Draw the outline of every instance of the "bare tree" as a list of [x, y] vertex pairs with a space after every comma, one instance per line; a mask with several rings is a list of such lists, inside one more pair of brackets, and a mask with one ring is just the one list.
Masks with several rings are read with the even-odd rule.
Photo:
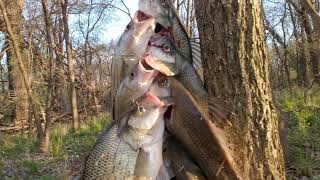
[[5, 6], [2, 0], [0, 0], [0, 5], [1, 13], [2, 13], [5, 25], [6, 32], [7, 32], [13, 47], [15, 58], [17, 65], [19, 68], [21, 72], [23, 82], [26, 89], [28, 99], [31, 105], [34, 114], [36, 125], [37, 123], [38, 135], [38, 139], [39, 137], [41, 143], [41, 138], [44, 138], [41, 125], [40, 115], [40, 106], [37, 102], [36, 97], [33, 93], [30, 80], [29, 81], [29, 76], [26, 68], [23, 61], [20, 48], [19, 45], [19, 41], [18, 37], [20, 37], [13, 30], [11, 26], [11, 23], [8, 17]]
[[[12, 41], [9, 40], [7, 29], [5, 29], [5, 24], [1, 24], [4, 25], [0, 29], [4, 29], [6, 41], [5, 45], [8, 50], [6, 51], [8, 62], [10, 78], [9, 77], [10, 83], [9, 89], [15, 94], [12, 94], [16, 100], [15, 103], [15, 109], [14, 111], [15, 121], [20, 122], [28, 120], [28, 109], [29, 107], [27, 94], [25, 86], [22, 78], [20, 75], [21, 71], [18, 66], [15, 59]], [[20, 41], [22, 36], [22, 16], [23, 0], [19, 0], [17, 1], [6, 1], [4, 5], [5, 5], [7, 12], [7, 16], [12, 24], [11, 26], [13, 30], [16, 34], [18, 42], [17, 42], [20, 49], [24, 49]], [[24, 57], [23, 62], [26, 66], [27, 65]], [[26, 54], [22, 50], [23, 56]], [[2, 17], [2, 18], [4, 23], [4, 17]]]
[[4, 72], [5, 74], [3, 66], [1, 62], [1, 60], [2, 60], [4, 56], [2, 55], [4, 55], [6, 50], [6, 46], [4, 46], [1, 51], [0, 54], [0, 76], [1, 86], [2, 92], [5, 92], [5, 85]]
[[[318, 81], [320, 77], [319, 73], [320, 53], [320, 17], [317, 12], [314, 6], [310, 0], [299, 0], [300, 4], [299, 4], [292, 0], [288, 0], [290, 3], [300, 15], [302, 18], [304, 27], [309, 45], [309, 50], [310, 58], [312, 66], [312, 70], [314, 78]], [[308, 16], [308, 14], [310, 16], [310, 20]]]
[[70, 94], [71, 107], [72, 115], [72, 126], [74, 130], [77, 130], [80, 126], [78, 111], [77, 100], [77, 96], [75, 82], [75, 78], [73, 64], [73, 59], [71, 42], [69, 32], [68, 17], [67, 8], [68, 4], [68, 0], [60, 0], [60, 2], [62, 10], [63, 21], [64, 29], [64, 36], [66, 49], [68, 65], [68, 70]]
[[43, 135], [42, 142], [40, 142], [40, 148], [42, 152], [48, 152], [49, 148], [49, 130], [51, 125], [52, 119], [52, 109], [53, 95], [55, 87], [53, 73], [54, 75], [55, 68], [54, 57], [54, 53], [53, 46], [54, 48], [52, 37], [52, 25], [50, 16], [48, 10], [48, 1], [46, 0], [42, 0], [42, 7], [44, 15], [45, 26], [46, 32], [46, 39], [48, 44], [49, 64], [49, 70], [48, 85], [48, 89], [46, 107], [46, 119], [45, 126], [43, 130]]

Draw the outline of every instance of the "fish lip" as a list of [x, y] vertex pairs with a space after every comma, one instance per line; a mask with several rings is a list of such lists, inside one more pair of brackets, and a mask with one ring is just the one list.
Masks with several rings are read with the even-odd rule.
[[162, 101], [156, 96], [149, 92], [148, 91], [145, 95], [145, 98], [143, 98], [144, 101], [148, 101], [154, 103], [152, 104], [156, 106], [156, 108], [160, 108], [166, 105], [165, 104], [163, 101]]
[[138, 10], [135, 15], [134, 18], [135, 20], [136, 18], [136, 22], [141, 22], [152, 18], [153, 20], [154, 18], [154, 24], [155, 28], [157, 27], [159, 28], [157, 32], [154, 33], [158, 34], [163, 34], [161, 35], [165, 34], [170, 33], [170, 29], [169, 26], [167, 27], [159, 22], [156, 21], [156, 17], [153, 16], [143, 11], [139, 10]]
[[169, 106], [164, 102], [162, 101], [156, 96], [150, 92], [148, 91], [141, 97], [140, 97], [134, 101], [138, 106], [139, 107], [143, 107], [144, 109], [153, 110]]
[[139, 62], [139, 66], [140, 72], [141, 70], [144, 75], [145, 73], [145, 76], [143, 82], [150, 81], [148, 80], [155, 78], [158, 74], [160, 72], [154, 69], [146, 69], [146, 67], [144, 66], [142, 61], [144, 60], [140, 60]]
[[156, 69], [157, 65], [153, 63], [149, 56], [150, 55], [148, 55], [143, 58], [143, 59], [146, 64], [157, 71], [158, 71], [163, 74], [167, 76], [174, 76], [177, 74], [173, 72], [168, 72], [168, 71], [161, 69], [157, 68]]
[[143, 58], [143, 59], [139, 61], [139, 68], [143, 71], [149, 73], [153, 73], [158, 71], [155, 69], [147, 63], [146, 59], [147, 60], [148, 59]]
[[[143, 60], [147, 65], [156, 70], [154, 67], [154, 65], [151, 60], [149, 54], [147, 54], [143, 59]], [[157, 71], [158, 71], [158, 70], [157, 69]]]
[[147, 65], [154, 69], [154, 67], [152, 66], [154, 66], [150, 59], [149, 55], [148, 55], [144, 57], [143, 60]]

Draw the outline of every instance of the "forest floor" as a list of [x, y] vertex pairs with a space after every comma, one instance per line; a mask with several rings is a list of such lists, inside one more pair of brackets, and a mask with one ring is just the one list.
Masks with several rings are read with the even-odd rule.
[[83, 123], [79, 131], [75, 132], [71, 131], [68, 124], [57, 124], [51, 129], [50, 154], [42, 154], [37, 152], [36, 137], [34, 133], [31, 137], [18, 135], [6, 135], [0, 138], [0, 179], [3, 180], [30, 180], [36, 179], [45, 180], [53, 180], [68, 179], [73, 176], [77, 176], [82, 169], [84, 161], [90, 150], [95, 142], [97, 136], [104, 127], [112, 121], [108, 115], [103, 115], [98, 118], [94, 118]]
[[305, 89], [294, 87], [289, 90], [288, 89], [276, 92], [275, 94], [276, 104], [280, 112], [279, 113], [282, 124], [282, 135], [281, 133], [283, 147], [285, 154], [286, 167], [287, 179], [305, 179], [320, 180], [320, 87], [314, 87]]
[[[101, 117], [88, 120], [84, 122], [78, 132], [72, 132], [67, 124], [55, 124], [51, 131], [50, 154], [42, 154], [37, 152], [36, 137], [34, 133], [30, 136], [17, 134], [15, 135], [1, 135], [0, 142], [0, 179], [6, 180], [17, 179], [30, 180], [28, 179], [53, 180], [68, 179], [73, 176], [77, 175], [82, 170], [84, 161], [95, 141], [101, 129], [111, 122], [109, 115], [102, 115]], [[284, 145], [284, 150], [286, 158], [286, 167], [287, 179], [293, 180], [304, 179], [320, 180], [320, 87], [314, 88], [307, 91], [305, 89], [295, 88], [288, 90], [277, 91], [275, 94], [276, 104], [280, 111], [279, 113], [282, 124], [282, 141]]]

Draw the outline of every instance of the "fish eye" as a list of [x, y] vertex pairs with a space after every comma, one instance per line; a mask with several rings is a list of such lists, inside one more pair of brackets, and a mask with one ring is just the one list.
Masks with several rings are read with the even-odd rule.
[[129, 79], [132, 80], [134, 79], [135, 75], [133, 72], [129, 74]]
[[168, 87], [168, 79], [167, 78], [164, 78], [160, 79], [160, 81], [158, 83], [160, 87]]
[[143, 106], [138, 106], [138, 111], [141, 113], [145, 112], [145, 110]]
[[125, 31], [128, 31], [130, 29], [131, 25], [132, 24], [128, 24], [126, 27]]
[[166, 5], [166, 0], [160, 0], [161, 5], [164, 5], [162, 6]]
[[164, 44], [166, 45], [163, 45], [163, 50], [166, 52], [171, 52], [171, 49], [169, 45], [168, 44]]

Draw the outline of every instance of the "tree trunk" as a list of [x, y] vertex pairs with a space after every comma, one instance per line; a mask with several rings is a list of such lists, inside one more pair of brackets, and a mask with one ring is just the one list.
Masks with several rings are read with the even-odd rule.
[[52, 117], [52, 111], [53, 93], [55, 88], [54, 79], [53, 75], [55, 70], [55, 64], [53, 60], [54, 56], [52, 33], [52, 25], [50, 16], [48, 12], [48, 1], [46, 0], [42, 0], [42, 7], [44, 14], [44, 19], [46, 27], [46, 39], [48, 44], [49, 60], [49, 71], [48, 88], [46, 106], [46, 119], [44, 131], [44, 137], [41, 139], [40, 146], [42, 152], [48, 152], [50, 136], [49, 135], [49, 130], [51, 125]]
[[[8, 40], [6, 44], [9, 49], [7, 50], [8, 61], [10, 65], [10, 71], [9, 71], [13, 86], [10, 88], [14, 89], [14, 93], [18, 100], [15, 104], [15, 109], [14, 113], [15, 121], [20, 122], [28, 119], [28, 111], [29, 107], [27, 94], [23, 78], [21, 75], [21, 70], [20, 70], [15, 56], [14, 55], [14, 46], [12, 41]], [[8, 12], [10, 12], [8, 15], [8, 19], [10, 20], [12, 29], [16, 33], [16, 37], [18, 45], [22, 51], [24, 48], [20, 41], [22, 38], [22, 16], [23, 0], [18, 0], [14, 1], [5, 1], [5, 7]], [[9, 35], [5, 32], [6, 39], [10, 39]], [[24, 58], [22, 63], [27, 64], [26, 58]], [[1, 29], [5, 29], [3, 26]], [[23, 51], [20, 52], [23, 54]]]
[[43, 132], [42, 130], [40, 116], [39, 117], [40, 111], [40, 106], [37, 102], [36, 97], [33, 93], [31, 85], [31, 82], [29, 78], [30, 75], [29, 75], [22, 58], [21, 51], [19, 45], [19, 38], [20, 36], [14, 33], [18, 32], [20, 31], [12, 31], [14, 30], [12, 27], [11, 22], [8, 17], [6, 8], [3, 2], [3, 0], [0, 0], [0, 7], [1, 13], [3, 16], [6, 31], [7, 35], [10, 40], [10, 43], [12, 43], [12, 49], [14, 53], [15, 61], [14, 63], [16, 64], [20, 71], [20, 75], [23, 82], [24, 87], [26, 91], [27, 97], [27, 99], [31, 105], [34, 114], [36, 125], [37, 123], [38, 137], [38, 141], [42, 136], [43, 138]]
[[[320, 17], [314, 8], [310, 0], [301, 0], [302, 11], [304, 18], [303, 17], [303, 22], [308, 39], [309, 45], [310, 58], [312, 66], [312, 70], [315, 80], [319, 81], [320, 79], [319, 67], [320, 59]], [[305, 13], [304, 10], [310, 15], [313, 27], [313, 30], [311, 27], [311, 23]]]
[[4, 74], [5, 72], [2, 64], [1, 61], [3, 59], [4, 55], [6, 52], [7, 47], [4, 45], [0, 53], [0, 78], [1, 86], [1, 90], [0, 92], [3, 92], [4, 94], [5, 90], [5, 83]]
[[[12, 64], [10, 60], [11, 60], [11, 54], [8, 49], [6, 53], [7, 58], [6, 56], [6, 62], [8, 73], [8, 94], [9, 98], [14, 98], [14, 80], [12, 75], [13, 73], [13, 68], [11, 64]], [[13, 122], [15, 118], [15, 111], [16, 110], [12, 109], [10, 114], [10, 118], [11, 122]], [[8, 44], [7, 39], [4, 46], [9, 47]]]
[[283, 34], [283, 64], [287, 79], [287, 87], [291, 88], [290, 72], [288, 58], [288, 46], [286, 41], [287, 37], [286, 39], [285, 22], [285, 17], [287, 13], [286, 11], [287, 9], [287, 3], [285, 3], [284, 6], [284, 11], [281, 21], [282, 30]]
[[79, 129], [80, 125], [79, 120], [77, 102], [77, 97], [75, 83], [75, 78], [73, 64], [72, 48], [70, 39], [68, 23], [68, 17], [67, 10], [68, 0], [60, 0], [61, 5], [62, 9], [63, 22], [64, 26], [64, 36], [66, 48], [67, 57], [68, 65], [69, 80], [70, 86], [69, 85], [70, 91], [70, 99], [71, 103], [72, 119], [73, 129], [75, 130]]
[[5, 92], [5, 87], [4, 74], [4, 70], [2, 64], [0, 64], [0, 74], [1, 88], [1, 92]]
[[[11, 54], [10, 54], [8, 50], [6, 53], [7, 59], [6, 57], [6, 62], [8, 73], [8, 87], [9, 93], [14, 92], [14, 81], [12, 75], [13, 68], [10, 62], [11, 57], [10, 59]], [[4, 43], [7, 44], [7, 43], [8, 42]]]
[[97, 97], [96, 88], [95, 82], [91, 82], [93, 83], [92, 88], [92, 94], [94, 102], [95, 111], [95, 115], [98, 116], [100, 112], [99, 106], [99, 102]]
[[306, 33], [308, 44], [309, 44], [308, 49], [310, 57], [311, 64], [311, 68], [314, 78], [318, 73], [318, 66], [319, 66], [317, 54], [316, 50], [313, 48], [314, 42], [314, 40], [312, 36], [312, 30], [311, 25], [308, 18], [305, 13], [302, 16], [302, 18], [304, 29]]
[[[307, 74], [307, 61], [305, 53], [305, 40], [304, 33], [302, 30], [299, 34], [297, 27], [296, 19], [291, 6], [289, 3], [289, 10], [291, 19], [293, 26], [293, 33], [296, 40], [296, 51], [297, 67], [296, 65], [297, 73], [297, 82], [298, 86], [303, 87], [307, 87], [309, 84]], [[301, 20], [301, 15], [300, 17], [298, 16]]]
[[215, 122], [223, 127], [228, 135], [227, 140], [234, 148], [234, 158], [243, 171], [242, 179], [285, 179], [284, 163], [282, 149], [280, 142], [278, 117], [273, 103], [269, 79], [269, 65], [267, 60], [263, 26], [259, 1], [232, 0], [220, 1], [203, 0], [201, 1], [195, 1], [196, 13], [199, 30], [203, 61], [204, 71], [204, 75], [210, 95], [224, 99], [235, 115], [230, 122], [233, 125], [225, 125], [230, 123]]
[[298, 74], [297, 78], [298, 82], [298, 86], [303, 87], [308, 87], [309, 85], [309, 83], [307, 73], [307, 61], [305, 51], [305, 45], [306, 43], [305, 38], [303, 34], [301, 34], [301, 37], [297, 39], [298, 41], [298, 53], [297, 70], [297, 74]]

